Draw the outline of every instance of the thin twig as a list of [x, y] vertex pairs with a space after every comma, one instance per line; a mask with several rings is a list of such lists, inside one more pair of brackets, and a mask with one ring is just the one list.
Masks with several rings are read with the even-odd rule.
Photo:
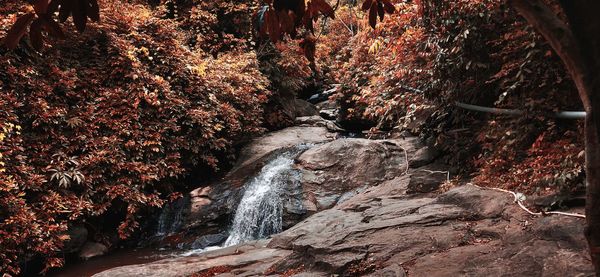
[[350, 27], [339, 17], [336, 18], [343, 24], [346, 29], [350, 32], [351, 36], [354, 36], [354, 33]]

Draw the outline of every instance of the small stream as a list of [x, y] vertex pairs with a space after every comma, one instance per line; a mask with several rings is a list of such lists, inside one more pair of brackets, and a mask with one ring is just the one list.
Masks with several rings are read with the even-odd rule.
[[[285, 188], [299, 184], [301, 175], [293, 166], [295, 158], [310, 147], [309, 145], [299, 145], [274, 156], [270, 161], [265, 164], [259, 173], [245, 184], [244, 193], [237, 208], [233, 221], [229, 230], [229, 236], [222, 245], [189, 250], [183, 253], [174, 251], [161, 251], [157, 249], [133, 249], [117, 251], [106, 256], [96, 258], [80, 263], [68, 265], [59, 272], [49, 275], [53, 277], [91, 276], [96, 273], [115, 267], [152, 262], [157, 260], [182, 256], [190, 256], [208, 251], [239, 244], [249, 241], [266, 238], [283, 230], [282, 219], [285, 199], [283, 195]], [[175, 202], [164, 207], [158, 219], [156, 228], [155, 237], [166, 237], [181, 230], [182, 213], [186, 200]]]

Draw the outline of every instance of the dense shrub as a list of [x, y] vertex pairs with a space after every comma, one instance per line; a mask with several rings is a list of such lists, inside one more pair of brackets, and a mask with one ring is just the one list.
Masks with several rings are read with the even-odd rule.
[[[576, 90], [559, 58], [539, 35], [502, 0], [464, 0], [451, 2], [422, 0], [411, 3], [396, 1], [397, 12], [374, 29], [369, 28], [366, 15], [360, 12], [358, 7], [350, 5], [338, 10], [337, 17], [329, 26], [332, 31], [321, 36], [317, 53], [319, 60], [331, 79], [342, 84], [342, 90], [334, 97], [341, 102], [343, 120], [355, 124], [360, 123], [383, 130], [407, 128], [419, 132], [448, 153], [448, 162], [455, 166], [458, 172], [469, 174], [475, 170], [478, 182], [492, 186], [499, 186], [528, 192], [564, 189], [570, 190], [581, 181], [581, 168], [583, 161], [580, 153], [583, 148], [581, 126], [573, 121], [558, 121], [546, 115], [556, 110], [581, 110]], [[518, 118], [500, 117], [467, 112], [454, 107], [454, 101], [481, 105], [523, 109], [528, 115]]]
[[[232, 159], [234, 144], [260, 132], [263, 107], [269, 96], [267, 79], [259, 70], [256, 55], [248, 48], [245, 36], [220, 30], [206, 18], [212, 16], [210, 11], [181, 4], [179, 9], [191, 15], [185, 21], [171, 16], [164, 6], [153, 11], [143, 4], [103, 0], [102, 22], [98, 24], [89, 24], [85, 34], [71, 35], [64, 41], [54, 41], [39, 53], [32, 50], [25, 39], [15, 51], [0, 50], [0, 168], [0, 271], [14, 273], [19, 272], [18, 263], [37, 255], [45, 257], [49, 267], [59, 266], [62, 262], [57, 258], [64, 242], [69, 239], [65, 232], [72, 224], [99, 217], [110, 210], [122, 216], [117, 232], [124, 239], [138, 227], [138, 212], [148, 206], [160, 206], [182, 186], [181, 179], [194, 168], [208, 166], [215, 170]], [[22, 5], [4, 2], [0, 10], [0, 37], [4, 35]], [[191, 38], [204, 47], [189, 48]]]

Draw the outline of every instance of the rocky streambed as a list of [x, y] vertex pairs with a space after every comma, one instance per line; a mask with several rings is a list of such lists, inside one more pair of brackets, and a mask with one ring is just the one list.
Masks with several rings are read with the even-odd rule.
[[[185, 256], [177, 256], [152, 262], [113, 268], [93, 276], [328, 276], [334, 274], [345, 276], [593, 276], [583, 232], [583, 220], [571, 217], [533, 217], [515, 205], [510, 194], [468, 185], [448, 189], [441, 187], [447, 177], [445, 165], [436, 162], [436, 152], [431, 148], [421, 145], [416, 138], [400, 138], [381, 140], [344, 138], [332, 122], [316, 117], [297, 118], [298, 126], [271, 133], [255, 140], [245, 147], [236, 166], [218, 183], [196, 189], [190, 195], [183, 211], [180, 232], [185, 239], [176, 242], [188, 248], [205, 249]], [[206, 252], [206, 247], [223, 246], [230, 233], [231, 223], [248, 186], [267, 164], [300, 144], [306, 146], [293, 157], [290, 169], [296, 174], [293, 182], [284, 182], [277, 194], [280, 198], [281, 233], [260, 236], [258, 240], [242, 241], [238, 244]]]

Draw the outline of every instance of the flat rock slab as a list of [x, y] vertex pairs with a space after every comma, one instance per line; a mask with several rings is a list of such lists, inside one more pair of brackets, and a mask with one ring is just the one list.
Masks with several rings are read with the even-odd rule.
[[276, 276], [285, 272], [293, 272], [298, 276], [326, 276], [333, 274], [348, 276], [593, 276], [583, 232], [583, 220], [577, 218], [556, 216], [546, 217], [532, 217], [512, 203], [512, 197], [508, 194], [469, 185], [458, 187], [437, 196], [420, 196], [403, 194], [410, 182], [409, 175], [389, 180], [376, 187], [365, 190], [332, 209], [319, 212], [274, 237], [269, 241], [259, 241], [193, 256], [164, 260], [148, 264], [115, 268], [94, 276], [182, 276], [226, 266], [226, 271], [219, 276]]

